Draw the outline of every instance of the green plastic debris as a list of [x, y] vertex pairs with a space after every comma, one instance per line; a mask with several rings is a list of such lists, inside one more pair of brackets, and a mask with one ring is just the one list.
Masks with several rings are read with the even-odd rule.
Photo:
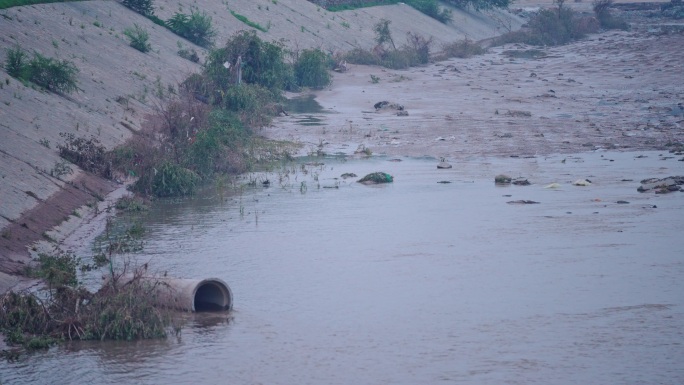
[[391, 175], [384, 172], [376, 172], [369, 174], [364, 177], [358, 181], [358, 183], [369, 184], [374, 184], [389, 183], [393, 182], [393, 178]]

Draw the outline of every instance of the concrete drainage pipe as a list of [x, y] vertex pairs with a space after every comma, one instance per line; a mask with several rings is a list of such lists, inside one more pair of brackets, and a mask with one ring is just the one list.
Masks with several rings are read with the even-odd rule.
[[185, 279], [165, 277], [141, 277], [142, 280], [151, 284], [156, 290], [155, 302], [160, 306], [191, 312], [216, 311], [226, 311], [232, 309], [233, 302], [232, 293], [229, 287], [223, 280], [216, 278], [210, 278], [201, 280], [195, 279]]

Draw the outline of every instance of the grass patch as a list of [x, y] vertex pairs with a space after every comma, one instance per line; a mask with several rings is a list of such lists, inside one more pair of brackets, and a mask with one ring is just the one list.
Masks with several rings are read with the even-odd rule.
[[17, 6], [25, 6], [39, 4], [52, 3], [61, 2], [78, 1], [82, 0], [0, 0], [0, 9], [5, 9]]
[[501, 45], [509, 43], [521, 43], [539, 46], [553, 46], [565, 44], [582, 38], [588, 34], [598, 32], [600, 27], [599, 23], [596, 18], [579, 14], [567, 7], [558, 7], [541, 10], [529, 20], [526, 28], [505, 34], [494, 39], [492, 45]]
[[59, 60], [44, 56], [36, 52], [33, 53], [33, 57], [29, 60], [28, 55], [24, 50], [17, 46], [7, 50], [7, 53], [4, 67], [8, 74], [24, 82], [31, 82], [50, 91], [55, 92], [69, 93], [78, 90], [77, 81], [76, 77], [79, 71], [77, 67], [71, 62], [67, 60]]
[[250, 20], [246, 17], [231, 10], [230, 11], [230, 12], [234, 17], [250, 27], [254, 28], [263, 32], [268, 32], [268, 29], [264, 27], [257, 23]]

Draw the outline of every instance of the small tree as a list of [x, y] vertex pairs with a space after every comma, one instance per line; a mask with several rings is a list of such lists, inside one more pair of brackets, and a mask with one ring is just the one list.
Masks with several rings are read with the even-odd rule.
[[317, 49], [305, 49], [300, 54], [295, 64], [295, 76], [298, 86], [319, 88], [327, 86], [330, 82], [330, 75], [328, 71], [327, 58], [325, 53]]
[[148, 42], [149, 38], [149, 34], [147, 31], [136, 24], [135, 23], [133, 28], [128, 28], [122, 33], [129, 38], [130, 42], [130, 46], [136, 49], [141, 52], [145, 53], [149, 51], [151, 47], [150, 43]]
[[396, 50], [396, 47], [391, 35], [390, 28], [389, 30], [389, 25], [391, 21], [383, 18], [376, 24], [373, 29], [376, 34], [375, 40], [379, 45], [383, 45], [388, 42], [392, 45], [393, 49]]
[[154, 14], [153, 5], [153, 0], [122, 0], [123, 5], [140, 14], [144, 16], [151, 16]]

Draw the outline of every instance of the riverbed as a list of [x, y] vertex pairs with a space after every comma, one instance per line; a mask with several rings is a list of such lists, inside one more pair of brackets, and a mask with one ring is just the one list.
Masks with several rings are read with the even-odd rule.
[[[0, 382], [10, 384], [63, 383], [136, 383], [331, 384], [504, 383], [508, 384], [637, 383], [675, 384], [684, 381], [684, 284], [681, 279], [684, 274], [684, 193], [637, 193], [640, 179], [684, 174], [684, 163], [665, 151], [623, 152], [594, 151], [585, 153], [529, 157], [467, 158], [454, 163], [452, 169], [437, 169], [438, 158], [379, 157], [310, 157], [268, 172], [251, 174], [232, 186], [210, 186], [192, 199], [157, 201], [144, 219], [146, 230], [144, 252], [125, 256], [148, 264], [158, 273], [187, 278], [219, 277], [229, 283], [234, 295], [233, 312], [188, 314], [181, 334], [164, 340], [132, 342], [77, 342], [22, 357], [19, 361], [0, 365]], [[356, 183], [364, 174], [380, 170], [393, 175], [394, 183], [372, 186]], [[530, 186], [494, 185], [497, 173], [529, 180]], [[573, 186], [579, 178], [591, 181], [589, 186]]]

